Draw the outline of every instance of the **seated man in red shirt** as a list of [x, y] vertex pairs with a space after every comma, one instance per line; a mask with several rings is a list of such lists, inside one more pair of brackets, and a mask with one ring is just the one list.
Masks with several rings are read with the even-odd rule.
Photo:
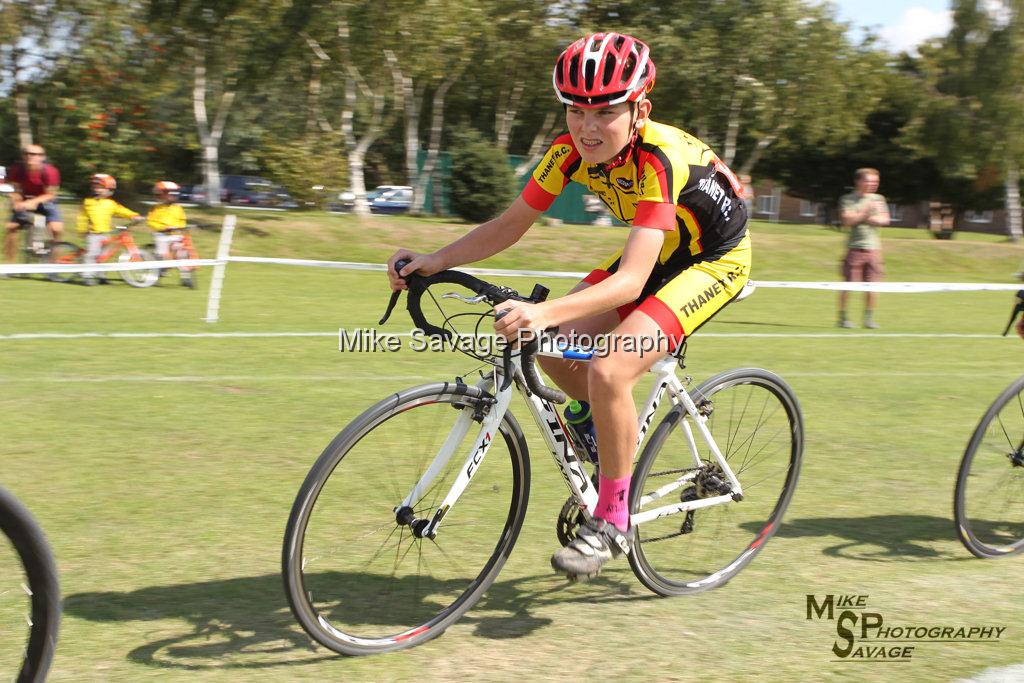
[[6, 232], [4, 246], [4, 256], [7, 261], [14, 261], [17, 248], [17, 232], [26, 222], [30, 222], [32, 213], [44, 215], [52, 238], [58, 240], [64, 228], [55, 200], [60, 183], [60, 176], [56, 167], [45, 162], [45, 151], [40, 145], [29, 145], [23, 151], [23, 163], [13, 165], [8, 171], [7, 182], [14, 186], [14, 192], [11, 196], [12, 215], [6, 226]]

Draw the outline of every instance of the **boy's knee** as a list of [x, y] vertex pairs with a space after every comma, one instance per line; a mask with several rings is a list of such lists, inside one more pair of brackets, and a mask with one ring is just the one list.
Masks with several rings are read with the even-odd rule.
[[630, 385], [630, 379], [627, 374], [622, 371], [621, 365], [613, 362], [607, 357], [601, 357], [593, 360], [590, 365], [588, 373], [588, 380], [592, 390], [607, 391]]

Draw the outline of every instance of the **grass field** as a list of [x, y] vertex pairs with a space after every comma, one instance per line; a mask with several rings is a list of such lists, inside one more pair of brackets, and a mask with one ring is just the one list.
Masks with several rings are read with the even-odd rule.
[[[321, 450], [347, 422], [386, 394], [415, 383], [450, 378], [477, 364], [453, 354], [340, 354], [336, 330], [373, 327], [388, 302], [384, 275], [288, 267], [231, 264], [218, 325], [201, 323], [210, 273], [204, 270], [199, 292], [177, 287], [175, 275], [151, 290], [51, 284], [38, 279], [0, 279], [0, 480], [36, 514], [55, 548], [65, 597], [65, 617], [51, 681], [543, 680], [594, 676], [657, 680], [955, 680], [1024, 662], [1022, 557], [997, 562], [973, 559], [957, 541], [952, 522], [952, 490], [962, 448], [986, 406], [1020, 372], [1021, 340], [998, 337], [1012, 304], [1007, 292], [883, 295], [877, 331], [835, 329], [833, 292], [764, 289], [724, 312], [691, 341], [687, 369], [698, 381], [728, 367], [751, 365], [773, 369], [793, 386], [803, 405], [807, 435], [803, 472], [783, 528], [753, 563], [723, 588], [693, 597], [660, 599], [644, 591], [623, 561], [589, 584], [569, 585], [549, 572], [554, 520], [567, 494], [521, 404], [512, 404], [529, 436], [533, 462], [532, 498], [518, 546], [488, 595], [444, 636], [422, 647], [393, 655], [349, 660], [312, 646], [288, 613], [279, 573], [282, 532], [299, 484]], [[429, 249], [468, 228], [432, 220], [243, 214], [232, 253], [380, 262], [397, 245]], [[910, 663], [835, 662], [836, 623], [806, 618], [806, 594], [867, 594], [869, 608], [894, 626], [1007, 626], [998, 643], [919, 643]], [[1006, 283], [1024, 258], [1024, 249], [989, 238], [934, 242], [916, 231], [891, 229], [884, 235], [889, 280]], [[755, 280], [834, 280], [843, 237], [825, 228], [754, 224]], [[496, 267], [586, 270], [623, 239], [620, 229], [538, 226], [520, 245], [487, 263]], [[160, 337], [160, 333], [303, 332], [322, 336], [266, 337]], [[149, 337], [15, 338], [18, 334], [155, 333]], [[217, 235], [204, 231], [197, 237], [202, 255], [213, 254]], [[409, 322], [400, 310], [384, 328], [407, 332]], [[566, 291], [569, 280], [549, 280], [553, 294]], [[853, 295], [855, 321], [862, 296]], [[525, 290], [530, 281], [507, 280]]]

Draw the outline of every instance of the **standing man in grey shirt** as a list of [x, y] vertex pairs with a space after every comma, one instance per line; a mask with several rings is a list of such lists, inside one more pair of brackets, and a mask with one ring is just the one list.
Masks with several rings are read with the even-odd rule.
[[[840, 201], [840, 214], [842, 225], [850, 229], [846, 255], [842, 263], [842, 275], [847, 282], [881, 282], [883, 271], [879, 227], [889, 225], [890, 219], [887, 203], [883, 195], [877, 193], [880, 176], [878, 170], [871, 168], [859, 168], [855, 174], [855, 191], [842, 197]], [[878, 325], [874, 319], [874, 310], [877, 299], [877, 292], [866, 292], [864, 319], [864, 328], [877, 329]], [[846, 307], [849, 291], [839, 291], [838, 326], [844, 328], [853, 328], [853, 324], [847, 317]]]

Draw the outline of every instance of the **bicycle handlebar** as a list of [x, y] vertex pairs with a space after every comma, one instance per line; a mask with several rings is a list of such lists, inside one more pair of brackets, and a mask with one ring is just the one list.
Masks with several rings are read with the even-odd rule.
[[1002, 335], [1002, 336], [1006, 336], [1019, 315], [1024, 311], [1024, 288], [1016, 293], [1017, 302], [1012, 312], [1008, 323]]
[[[427, 276], [411, 273], [403, 277], [408, 287], [407, 309], [417, 327], [433, 337], [449, 340], [453, 331], [432, 325], [424, 316], [421, 305], [422, 294], [431, 286], [442, 283], [456, 284], [470, 290], [492, 306], [511, 300], [539, 303], [547, 298], [549, 290], [537, 283], [530, 297], [524, 297], [514, 289], [489, 283], [466, 273], [450, 270], [446, 270]], [[530, 391], [553, 403], [560, 404], [566, 402], [566, 395], [558, 389], [544, 385], [535, 365], [535, 356], [539, 343], [536, 337], [520, 348], [524, 379]], [[511, 343], [505, 345], [502, 359], [505, 378], [502, 390], [507, 389], [513, 380]], [[385, 313], [379, 324], [383, 325], [389, 318], [400, 296], [400, 291], [394, 291]], [[396, 275], [411, 261], [403, 259], [395, 263]], [[496, 319], [504, 315], [505, 311], [496, 314]]]

